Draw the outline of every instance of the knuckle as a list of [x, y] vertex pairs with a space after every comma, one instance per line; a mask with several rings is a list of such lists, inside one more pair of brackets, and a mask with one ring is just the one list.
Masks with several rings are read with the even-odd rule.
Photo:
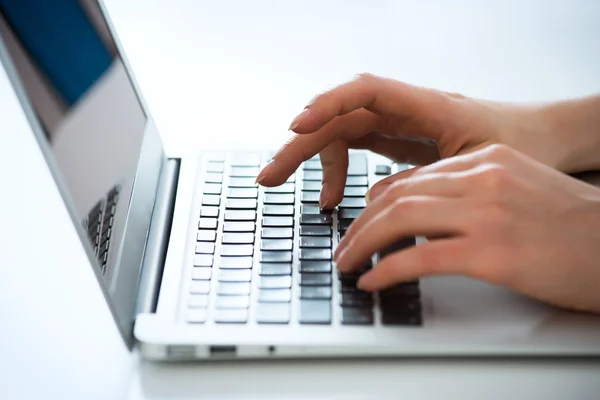
[[402, 218], [408, 214], [412, 210], [417, 206], [417, 200], [410, 198], [402, 198], [400, 199], [395, 199], [392, 205], [391, 209], [391, 213], [394, 219], [398, 219]]
[[355, 80], [370, 82], [373, 81], [377, 81], [379, 78], [375, 75], [371, 73], [367, 72], [363, 72], [355, 75]]
[[482, 166], [480, 173], [476, 176], [480, 183], [485, 189], [494, 193], [497, 193], [507, 186], [510, 182], [512, 178], [509, 170], [503, 165], [496, 163], [487, 163]]
[[513, 155], [514, 151], [512, 148], [504, 144], [495, 143], [497, 144], [492, 144], [487, 146], [486, 150], [492, 160], [506, 160]]

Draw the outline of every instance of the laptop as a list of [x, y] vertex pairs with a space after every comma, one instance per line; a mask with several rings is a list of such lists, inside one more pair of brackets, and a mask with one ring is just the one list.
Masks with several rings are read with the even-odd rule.
[[412, 166], [394, 163], [368, 152], [352, 152], [342, 204], [332, 211], [322, 211], [318, 205], [322, 169], [318, 156], [308, 160], [281, 186], [266, 189], [254, 183], [259, 170], [272, 158], [274, 148], [256, 152], [192, 150], [168, 155], [103, 5], [93, 1], [0, 0], [0, 57], [71, 216], [74, 226], [125, 343], [150, 360], [228, 360], [289, 358], [530, 355], [543, 356], [600, 355], [600, 321], [598, 317], [556, 309], [505, 289], [458, 276], [429, 277], [401, 284], [378, 293], [366, 293], [356, 289], [356, 279], [388, 253], [420, 244], [424, 238], [406, 238], [378, 254], [356, 274], [338, 274], [331, 256], [347, 228], [365, 207], [365, 192], [375, 181]]

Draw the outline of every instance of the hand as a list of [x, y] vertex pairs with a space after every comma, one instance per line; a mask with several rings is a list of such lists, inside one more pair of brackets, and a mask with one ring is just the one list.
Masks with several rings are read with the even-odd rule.
[[[276, 186], [282, 183], [306, 160], [319, 153], [323, 167], [323, 184], [321, 192], [321, 207], [334, 208], [342, 199], [347, 169], [349, 148], [369, 149], [397, 161], [417, 165], [426, 165], [443, 158], [465, 153], [496, 143], [509, 145], [548, 165], [566, 172], [574, 172], [582, 165], [576, 165], [569, 159], [569, 143], [579, 142], [586, 150], [589, 139], [576, 141], [573, 137], [564, 138], [565, 132], [574, 135], [577, 130], [586, 131], [579, 136], [587, 138], [590, 127], [596, 127], [589, 118], [574, 118], [578, 121], [586, 121], [584, 129], [565, 123], [556, 119], [556, 115], [573, 115], [572, 106], [567, 113], [539, 105], [520, 105], [486, 101], [419, 87], [363, 73], [355, 79], [316, 97], [292, 123], [290, 129], [297, 134], [275, 155], [272, 161], [261, 173], [257, 181], [263, 186]], [[597, 115], [598, 100], [594, 100], [592, 105], [581, 104], [578, 109], [586, 109], [588, 115]], [[577, 153], [577, 163], [584, 159]]]
[[388, 255], [360, 278], [358, 285], [364, 290], [377, 291], [400, 282], [437, 274], [461, 274], [492, 283], [506, 286], [542, 301], [576, 310], [600, 312], [600, 189], [565, 175], [506, 146], [496, 145], [401, 173], [380, 182], [373, 188], [370, 203], [350, 227], [334, 254], [340, 271], [350, 271], [360, 267], [375, 253], [389, 246], [402, 237], [423, 235], [429, 238], [427, 242]]

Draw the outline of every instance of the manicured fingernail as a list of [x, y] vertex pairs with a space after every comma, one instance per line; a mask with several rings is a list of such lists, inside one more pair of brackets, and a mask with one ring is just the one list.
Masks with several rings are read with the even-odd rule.
[[292, 130], [298, 127], [304, 118], [305, 118], [309, 111], [308, 107], [307, 109], [303, 110], [299, 115], [297, 115], [290, 125], [288, 129], [288, 130]]
[[328, 185], [327, 183], [323, 183], [320, 194], [319, 203], [321, 209], [325, 209], [327, 207], [327, 203], [329, 194]]
[[257, 184], [261, 184], [268, 176], [272, 167], [274, 160], [271, 160], [261, 171], [257, 177], [255, 183]]

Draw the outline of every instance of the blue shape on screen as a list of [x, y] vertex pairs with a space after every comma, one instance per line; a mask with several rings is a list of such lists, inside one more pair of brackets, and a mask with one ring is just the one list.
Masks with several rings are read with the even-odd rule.
[[74, 104], [102, 75], [110, 66], [112, 58], [88, 17], [77, 0], [0, 0], [0, 9], [32, 60], [51, 86], [68, 105]]

